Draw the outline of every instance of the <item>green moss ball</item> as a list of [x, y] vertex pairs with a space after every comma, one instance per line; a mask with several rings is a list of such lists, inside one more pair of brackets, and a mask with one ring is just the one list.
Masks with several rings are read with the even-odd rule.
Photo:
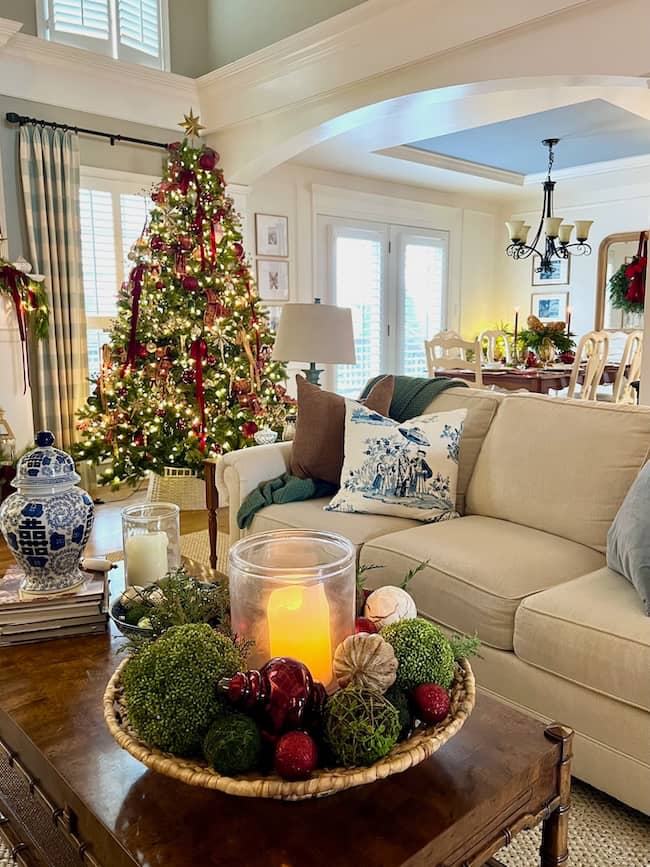
[[455, 664], [454, 654], [451, 644], [439, 627], [423, 618], [415, 618], [396, 622], [382, 629], [380, 633], [392, 646], [398, 661], [396, 684], [403, 689], [408, 691], [423, 683], [436, 683], [448, 689], [453, 681]]
[[203, 741], [203, 753], [208, 763], [221, 774], [229, 776], [245, 773], [257, 765], [261, 750], [261, 740], [259, 731], [254, 721], [243, 714], [234, 712], [221, 715], [212, 724]]
[[336, 761], [343, 766], [369, 766], [386, 755], [396, 743], [400, 730], [399, 712], [384, 696], [369, 689], [350, 685], [334, 694], [325, 706], [324, 717], [324, 732], [326, 741]]
[[139, 620], [149, 615], [152, 607], [141, 603], [135, 603], [126, 610], [124, 618], [125, 622], [131, 625], [137, 625]]
[[396, 685], [394, 683], [384, 695], [387, 700], [398, 710], [399, 715], [400, 729], [398, 737], [399, 742], [406, 739], [410, 733], [413, 726], [408, 697], [406, 692]]
[[150, 746], [182, 756], [199, 754], [203, 738], [211, 724], [222, 711], [222, 704], [217, 694], [216, 685], [221, 678], [231, 676], [243, 668], [244, 660], [231, 639], [215, 632], [206, 624], [186, 624], [168, 629], [157, 641], [147, 645], [128, 661], [122, 673], [122, 680], [129, 721], [142, 740]]

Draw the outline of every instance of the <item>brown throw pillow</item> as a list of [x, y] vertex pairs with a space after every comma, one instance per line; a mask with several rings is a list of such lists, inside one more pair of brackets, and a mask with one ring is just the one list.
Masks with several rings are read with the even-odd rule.
[[[290, 463], [290, 473], [300, 478], [319, 479], [339, 486], [344, 456], [345, 426], [345, 400], [343, 396], [326, 391], [310, 383], [298, 373], [296, 377], [298, 409], [295, 436], [293, 441]], [[385, 376], [372, 389], [362, 403], [371, 410], [387, 417], [393, 394], [394, 382], [393, 376]]]

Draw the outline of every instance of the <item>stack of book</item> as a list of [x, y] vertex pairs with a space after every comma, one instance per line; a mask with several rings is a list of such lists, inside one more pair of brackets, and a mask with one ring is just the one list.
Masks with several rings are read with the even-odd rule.
[[8, 569], [4, 577], [0, 579], [0, 647], [65, 637], [103, 633], [107, 630], [108, 610], [108, 582], [106, 573], [84, 573], [87, 577], [83, 585], [64, 593], [39, 596], [22, 594], [20, 589], [25, 575], [17, 565]]

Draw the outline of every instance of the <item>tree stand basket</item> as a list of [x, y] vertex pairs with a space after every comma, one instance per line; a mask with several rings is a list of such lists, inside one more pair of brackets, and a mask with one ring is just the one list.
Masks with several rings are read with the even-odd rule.
[[147, 502], [169, 502], [178, 506], [181, 511], [202, 510], [206, 508], [205, 483], [194, 471], [186, 468], [164, 467], [162, 475], [155, 473], [150, 473], [147, 494]]
[[103, 699], [104, 717], [110, 732], [120, 746], [152, 770], [188, 784], [221, 791], [233, 795], [295, 801], [327, 796], [354, 787], [371, 783], [415, 766], [428, 758], [458, 732], [473, 710], [475, 699], [475, 681], [469, 662], [465, 659], [459, 663], [450, 693], [450, 715], [439, 724], [417, 727], [410, 738], [395, 745], [388, 755], [369, 767], [317, 769], [307, 781], [288, 782], [275, 775], [257, 776], [252, 773], [235, 777], [223, 776], [202, 762], [179, 758], [150, 747], [143, 743], [130, 727], [121, 684], [121, 672], [128, 659], [124, 659], [108, 683]]

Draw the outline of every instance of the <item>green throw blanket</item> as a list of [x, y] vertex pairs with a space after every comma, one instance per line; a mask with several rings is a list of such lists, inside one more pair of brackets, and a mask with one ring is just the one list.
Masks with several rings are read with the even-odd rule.
[[[250, 525], [256, 513], [264, 507], [273, 503], [280, 504], [306, 500], [333, 495], [336, 491], [336, 486], [323, 481], [311, 479], [302, 479], [285, 473], [264, 483], [250, 493], [241, 504], [237, 516], [237, 522], [240, 529], [245, 529]], [[394, 395], [389, 410], [389, 417], [400, 423], [422, 414], [436, 396], [449, 387], [467, 387], [467, 382], [445, 378], [426, 379], [406, 376], [394, 376]], [[366, 385], [361, 395], [362, 399], [366, 397], [375, 383], [383, 377], [379, 376], [370, 380]]]
[[[453, 387], [468, 387], [465, 381], [440, 377], [429, 379], [398, 375], [394, 377], [394, 390], [389, 412], [389, 417], [399, 422], [403, 422], [421, 415], [436, 396], [446, 389]], [[376, 383], [383, 376], [377, 376], [370, 380], [366, 385], [360, 397], [364, 399]]]
[[237, 516], [237, 522], [240, 529], [248, 528], [258, 510], [273, 503], [281, 504], [327, 496], [332, 496], [336, 491], [336, 486], [324, 481], [309, 479], [302, 479], [285, 473], [264, 483], [254, 490], [245, 498], [240, 507]]

